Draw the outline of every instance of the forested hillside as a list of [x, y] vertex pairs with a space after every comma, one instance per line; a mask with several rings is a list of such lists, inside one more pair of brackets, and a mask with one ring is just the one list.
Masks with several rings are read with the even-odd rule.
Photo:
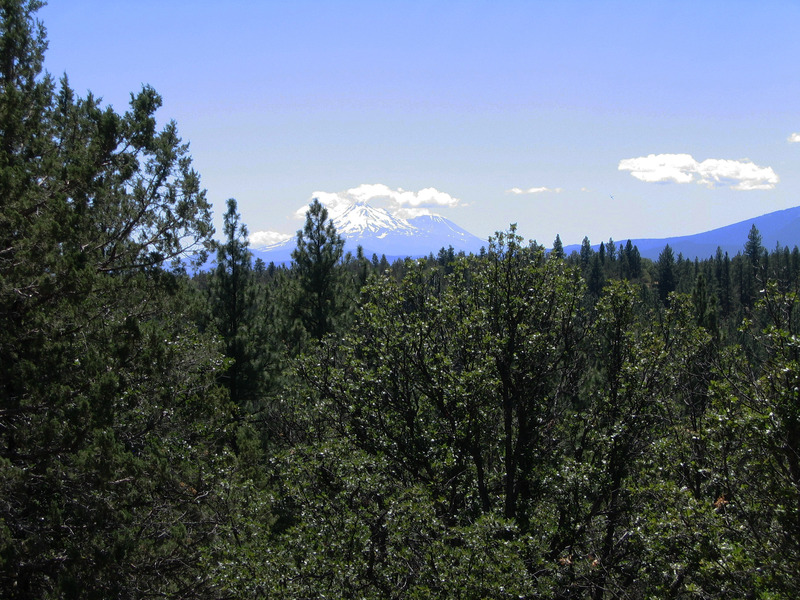
[[[37, 2], [4, 0], [0, 12], [0, 596], [14, 598], [796, 598], [800, 587], [800, 352], [797, 290], [800, 286], [800, 249], [765, 250], [754, 227], [737, 255], [690, 262], [666, 247], [657, 261], [642, 259], [635, 245], [610, 242], [565, 256], [559, 239], [551, 252], [518, 236], [513, 226], [495, 236], [481, 255], [463, 255], [446, 248], [426, 259], [398, 261], [343, 254], [344, 243], [319, 201], [311, 204], [289, 268], [252, 261], [235, 199], [228, 202], [221, 242], [213, 243], [209, 204], [175, 124], [157, 125], [158, 93], [147, 87], [132, 95], [129, 109], [121, 115], [42, 72], [45, 33], [36, 20]], [[184, 258], [205, 246], [217, 257], [213, 271], [190, 273]]]

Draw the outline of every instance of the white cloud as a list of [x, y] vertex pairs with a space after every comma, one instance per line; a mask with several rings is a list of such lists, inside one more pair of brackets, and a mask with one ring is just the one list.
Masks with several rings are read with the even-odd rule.
[[709, 159], [699, 162], [688, 154], [651, 154], [647, 156], [621, 160], [617, 169], [630, 171], [632, 176], [644, 182], [658, 182], [695, 183], [709, 187], [729, 187], [736, 190], [772, 190], [779, 181], [779, 177], [771, 167], [761, 167], [748, 160]]
[[428, 206], [435, 206], [454, 207], [458, 205], [460, 201], [448, 194], [440, 191], [433, 187], [429, 187], [416, 192], [404, 191], [398, 188], [397, 193], [391, 197], [401, 206], [408, 204], [413, 207]]
[[[353, 203], [353, 199], [349, 198], [342, 194], [319, 191], [312, 193], [312, 199], [316, 198], [327, 208], [330, 215], [342, 212]], [[294, 216], [299, 219], [304, 219], [309, 207], [310, 202], [300, 207], [295, 211]]]
[[516, 195], [527, 194], [535, 194], [547, 192], [559, 193], [564, 190], [561, 188], [537, 187], [533, 187], [525, 189], [515, 187], [508, 190], [507, 189], [507, 193], [511, 193]]
[[788, 138], [788, 142], [793, 143], [800, 143], [800, 133], [796, 132], [791, 134]]
[[248, 238], [250, 245], [254, 247], [260, 247], [273, 245], [290, 239], [294, 236], [273, 231], [258, 231], [250, 234]]
[[733, 189], [746, 191], [753, 190], [766, 190], [773, 189], [779, 180], [777, 174], [769, 167], [760, 167], [749, 161], [740, 161], [720, 159], [707, 159], [698, 165], [697, 171], [700, 176], [698, 183], [711, 187], [729, 186]]
[[[393, 215], [404, 218], [433, 214], [430, 208], [437, 207], [455, 207], [462, 203], [459, 199], [431, 187], [414, 192], [400, 188], [393, 189], [383, 184], [362, 184], [342, 192], [331, 192], [315, 191], [311, 197], [316, 198], [327, 208], [331, 218], [336, 216], [354, 203], [368, 203], [374, 200], [381, 200], [387, 204], [387, 208]], [[305, 205], [295, 212], [295, 217], [304, 218], [309, 205]]]
[[339, 197], [356, 201], [367, 202], [377, 199], [383, 199], [398, 208], [405, 206], [415, 207], [428, 206], [440, 206], [453, 207], [459, 204], [459, 200], [444, 192], [440, 191], [433, 187], [425, 188], [417, 192], [409, 191], [398, 188], [394, 190], [383, 184], [363, 184], [336, 195]]
[[619, 162], [618, 169], [631, 171], [632, 176], [646, 182], [657, 182], [672, 181], [678, 183], [687, 183], [692, 181], [694, 176], [692, 172], [696, 169], [697, 163], [690, 154], [651, 154], [646, 157], [624, 159]]

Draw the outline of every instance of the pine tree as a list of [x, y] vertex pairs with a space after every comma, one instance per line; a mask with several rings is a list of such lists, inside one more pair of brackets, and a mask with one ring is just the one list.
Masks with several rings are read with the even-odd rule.
[[555, 239], [553, 243], [553, 247], [551, 253], [552, 256], [557, 259], [563, 259], [565, 255], [564, 256], [564, 251], [563, 244], [560, 238], [560, 234], [557, 234]]
[[590, 294], [596, 298], [599, 297], [605, 284], [605, 277], [603, 271], [602, 259], [600, 253], [592, 255], [588, 271], [587, 282], [587, 289]]
[[633, 245], [630, 239], [629, 239], [626, 244], [623, 252], [622, 253], [628, 266], [628, 274], [631, 279], [635, 279], [641, 277], [641, 257], [637, 247]]
[[210, 546], [221, 513], [209, 509], [217, 497], [217, 477], [228, 477], [223, 440], [224, 402], [214, 382], [219, 357], [213, 342], [193, 329], [193, 306], [183, 278], [163, 270], [166, 262], [208, 242], [212, 229], [208, 204], [174, 122], [158, 131], [154, 115], [162, 100], [149, 86], [132, 96], [130, 110], [121, 116], [91, 96], [77, 98], [64, 78], [58, 90], [41, 68], [46, 41], [35, 14], [41, 3], [7, 0], [0, 5], [0, 395], [0, 587], [5, 597], [65, 597], [204, 596], [209, 581], [198, 565]]
[[748, 234], [748, 239], [745, 245], [745, 255], [754, 269], [758, 267], [760, 261], [765, 253], [765, 249], [762, 244], [762, 237], [757, 227], [753, 224]]
[[584, 275], [585, 276], [594, 252], [591, 246], [590, 240], [585, 236], [582, 241], [580, 252], [580, 262]]
[[659, 298], [664, 305], [667, 305], [669, 294], [676, 288], [675, 273], [675, 260], [673, 250], [667, 244], [660, 254], [656, 264], [658, 281], [657, 285], [658, 287]]
[[347, 300], [347, 291], [340, 264], [343, 254], [344, 241], [328, 218], [328, 212], [318, 199], [314, 199], [307, 212], [304, 229], [297, 232], [297, 247], [292, 253], [292, 271], [298, 286], [293, 299], [293, 315], [301, 321], [303, 327], [312, 338], [318, 340], [336, 329], [345, 311]]
[[762, 237], [756, 226], [752, 224], [748, 237], [739, 269], [740, 297], [742, 305], [746, 308], [751, 308], [755, 303], [758, 291], [763, 284], [761, 273], [762, 263], [766, 266], [766, 252], [762, 244]]
[[266, 330], [266, 309], [262, 290], [258, 285], [255, 272], [252, 267], [245, 224], [241, 224], [236, 201], [229, 198], [223, 226], [225, 240], [217, 249], [217, 264], [209, 280], [209, 298], [211, 317], [224, 342], [226, 355], [232, 362], [221, 379], [230, 392], [231, 400], [239, 406], [255, 410], [259, 400], [265, 390], [269, 351]]

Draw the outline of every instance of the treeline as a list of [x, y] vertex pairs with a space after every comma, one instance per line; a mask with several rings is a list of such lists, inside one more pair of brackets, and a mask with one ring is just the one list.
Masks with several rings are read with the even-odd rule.
[[[718, 248], [716, 254], [703, 260], [697, 258], [689, 259], [680, 254], [676, 256], [668, 244], [655, 261], [642, 259], [637, 248], [629, 241], [625, 244], [616, 244], [612, 239], [600, 245], [597, 251], [593, 250], [588, 238], [584, 238], [580, 252], [574, 252], [566, 259], [569, 264], [580, 268], [590, 293], [599, 297], [606, 282], [615, 279], [623, 279], [644, 285], [644, 291], [657, 296], [658, 304], [650, 297], [644, 299], [649, 304], [667, 306], [670, 293], [701, 294], [705, 296], [712, 317], [719, 320], [729, 334], [734, 332], [759, 300], [767, 281], [779, 282], [783, 291], [797, 289], [800, 282], [800, 249], [778, 246], [770, 251], [763, 246], [760, 231], [753, 225], [740, 253], [732, 257]], [[553, 255], [564, 257], [558, 237], [554, 244]]]
[[[456, 254], [451, 247], [420, 261], [343, 254], [343, 243], [318, 201], [311, 205], [289, 267], [252, 263], [236, 202], [229, 200], [220, 243], [211, 242], [210, 208], [174, 123], [157, 129], [158, 94], [145, 86], [121, 115], [42, 73], [44, 31], [34, 19], [39, 2], [0, 3], [0, 491], [0, 596], [12, 598], [325, 598], [795, 598], [800, 587], [800, 383], [797, 301], [799, 249], [764, 249], [754, 228], [738, 256], [688, 260], [666, 248], [657, 261], [642, 260], [633, 244], [606, 243], [565, 257], [558, 238], [551, 252], [509, 230], [497, 234], [479, 255]], [[192, 274], [185, 257], [205, 247], [217, 257], [213, 270]]]

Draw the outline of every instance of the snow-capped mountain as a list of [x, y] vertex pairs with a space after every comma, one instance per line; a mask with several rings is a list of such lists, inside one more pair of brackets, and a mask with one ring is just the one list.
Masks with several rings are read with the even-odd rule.
[[481, 244], [471, 252], [478, 252], [480, 248], [487, 245], [486, 240], [480, 240], [470, 233], [446, 218], [436, 215], [426, 215], [414, 218], [408, 221], [410, 225], [419, 231], [425, 231], [433, 233], [440, 237], [451, 239], [456, 241], [457, 243], [450, 242], [456, 250], [463, 247], [471, 247], [476, 240]]
[[391, 232], [407, 235], [413, 235], [417, 230], [406, 221], [395, 217], [385, 210], [373, 207], [365, 202], [356, 202], [351, 204], [338, 214], [332, 214], [331, 219], [338, 233], [348, 241], [358, 238], [386, 235]]
[[[487, 242], [471, 234], [447, 219], [439, 216], [421, 216], [407, 220], [393, 216], [385, 209], [373, 207], [365, 202], [356, 202], [332, 213], [330, 217], [337, 231], [345, 240], [345, 250], [355, 254], [358, 246], [362, 247], [366, 257], [386, 255], [389, 260], [398, 258], [427, 256], [431, 253], [435, 254], [442, 248], [453, 247], [456, 252], [478, 253]], [[287, 263], [291, 261], [291, 253], [296, 246], [296, 237], [282, 243], [264, 247], [251, 247], [254, 258], [260, 258], [266, 262]]]

